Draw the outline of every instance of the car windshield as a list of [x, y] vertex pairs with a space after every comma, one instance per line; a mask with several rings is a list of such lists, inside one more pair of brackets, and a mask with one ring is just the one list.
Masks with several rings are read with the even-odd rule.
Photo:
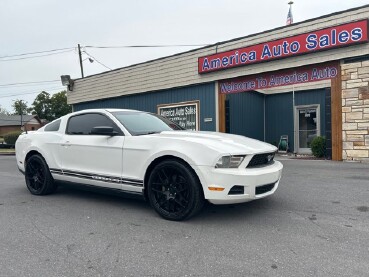
[[125, 112], [111, 112], [123, 125], [132, 135], [144, 135], [156, 133], [159, 133], [163, 131], [184, 130], [184, 129], [175, 123], [169, 120], [158, 115], [149, 113], [141, 112]]

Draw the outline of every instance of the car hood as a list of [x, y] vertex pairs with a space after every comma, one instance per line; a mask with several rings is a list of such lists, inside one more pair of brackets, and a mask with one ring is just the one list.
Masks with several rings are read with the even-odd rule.
[[271, 152], [277, 151], [276, 147], [270, 144], [243, 136], [223, 133], [216, 132], [196, 131], [164, 131], [155, 135], [163, 138], [167, 138], [186, 141], [187, 142], [197, 143], [213, 149], [220, 152], [234, 154], [249, 154]]

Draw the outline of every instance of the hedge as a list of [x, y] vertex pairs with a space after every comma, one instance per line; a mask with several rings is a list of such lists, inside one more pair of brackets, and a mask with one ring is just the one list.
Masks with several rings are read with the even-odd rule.
[[8, 133], [4, 135], [3, 134], [4, 140], [6, 144], [15, 145], [15, 143], [19, 136], [22, 132], [23, 131], [15, 131]]

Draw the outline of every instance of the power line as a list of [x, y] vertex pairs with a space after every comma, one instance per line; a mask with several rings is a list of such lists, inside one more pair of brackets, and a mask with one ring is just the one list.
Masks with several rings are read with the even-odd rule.
[[58, 53], [53, 53], [42, 55], [26, 57], [21, 58], [9, 59], [4, 59], [0, 60], [0, 62], [12, 61], [17, 60], [22, 60], [36, 58], [48, 56], [60, 54], [70, 52], [75, 50], [65, 50], [67, 51], [56, 52]]
[[98, 48], [102, 49], [111, 48], [152, 48], [171, 47], [196, 47], [207, 46], [210, 44], [179, 44], [177, 45], [132, 45], [114, 46], [83, 46], [86, 48]]
[[[88, 45], [90, 46], [85, 46], [83, 47], [90, 48], [98, 48], [102, 49], [109, 48], [147, 48], [168, 47], [188, 47], [207, 46], [210, 44], [178, 44], [168, 45], [162, 44], [164, 45], [157, 44], [159, 45], [131, 45], [111, 46], [94, 46]], [[47, 50], [32, 52], [18, 54], [10, 55], [0, 56], [0, 59], [16, 57], [32, 55], [39, 54], [54, 52], [56, 52], [66, 50], [71, 50], [77, 48], [75, 47], [65, 47], [67, 48], [62, 48]]]
[[15, 57], [29, 55], [45, 53], [58, 51], [70, 49], [74, 49], [76, 47], [71, 47], [67, 48], [63, 48], [48, 50], [41, 51], [35, 52], [26, 53], [10, 55], [4, 56], [0, 56], [0, 59], [5, 58]]
[[0, 87], [14, 86], [30, 84], [34, 84], [47, 83], [56, 82], [60, 82], [60, 81], [58, 78], [57, 80], [53, 80], [41, 81], [23, 82], [15, 83], [4, 84], [0, 84]]
[[18, 89], [28, 89], [28, 90], [32, 89], [32, 90], [36, 88], [42, 88], [46, 87], [53, 86], [57, 85], [57, 82], [53, 82], [55, 83], [36, 84], [20, 85], [11, 86], [7, 87], [0, 87], [0, 94], [2, 90], [3, 91], [14, 91]]
[[[48, 83], [32, 84], [16, 85], [12, 86], [8, 86], [0, 87], [0, 91], [3, 90], [11, 90], [21, 88], [27, 88], [32, 89], [36, 87], [42, 87], [55, 86], [57, 82], [52, 82], [54, 83]], [[59, 82], [60, 83], [60, 80]]]
[[100, 64], [101, 65], [110, 70], [113, 70], [111, 68], [98, 61], [97, 59], [90, 54], [85, 51], [82, 51], [85, 53], [90, 57]]
[[18, 94], [19, 89], [27, 89], [22, 91], [25, 92], [32, 90], [39, 89], [44, 90], [50, 88], [50, 86], [51, 86], [55, 87], [56, 83], [50, 83], [48, 84], [38, 84], [22, 85], [6, 87], [0, 87], [0, 96], [2, 92], [3, 93], [8, 93], [17, 92]]
[[[12, 55], [0, 56], [0, 61], [11, 61], [28, 59], [48, 56], [60, 54], [69, 52], [74, 50], [76, 48], [74, 47], [69, 47], [67, 48], [63, 48], [55, 49], [40, 51], [32, 52], [17, 54]], [[210, 44], [184, 44], [162, 45], [158, 44], [160, 45], [131, 45], [109, 46], [84, 46], [84, 48], [108, 49], [131, 48], [157, 48], [180, 47], [198, 47], [207, 46]], [[47, 53], [49, 54], [41, 55], [35, 55], [36, 54], [44, 54], [42, 53]], [[12, 58], [14, 57], [20, 57], [22, 58]], [[109, 68], [102, 64], [100, 64], [107, 68]], [[34, 55], [36, 56], [31, 56], [29, 55]], [[29, 57], [23, 57], [24, 56], [28, 56]], [[57, 53], [52, 53], [52, 52], [56, 52]], [[100, 63], [99, 61], [96, 62]]]
[[[8, 95], [0, 95], [0, 98], [6, 98], [16, 96], [28, 95], [33, 94], [41, 93], [41, 92], [39, 89], [38, 91], [32, 92], [17, 93]], [[60, 91], [66, 90], [65, 89], [64, 87], [64, 89], [60, 87], [55, 87], [53, 88], [48, 88], [49, 92]]]

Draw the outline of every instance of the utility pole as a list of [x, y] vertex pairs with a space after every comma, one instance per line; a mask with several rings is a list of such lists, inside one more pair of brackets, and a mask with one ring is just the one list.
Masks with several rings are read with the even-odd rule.
[[79, 60], [80, 65], [81, 73], [82, 78], [84, 78], [83, 66], [82, 61], [82, 56], [81, 51], [80, 44], [78, 44], [78, 48]]
[[25, 130], [22, 130], [23, 124], [23, 101], [22, 100], [18, 101], [20, 102], [20, 110], [21, 124], [21, 130], [23, 131]]

